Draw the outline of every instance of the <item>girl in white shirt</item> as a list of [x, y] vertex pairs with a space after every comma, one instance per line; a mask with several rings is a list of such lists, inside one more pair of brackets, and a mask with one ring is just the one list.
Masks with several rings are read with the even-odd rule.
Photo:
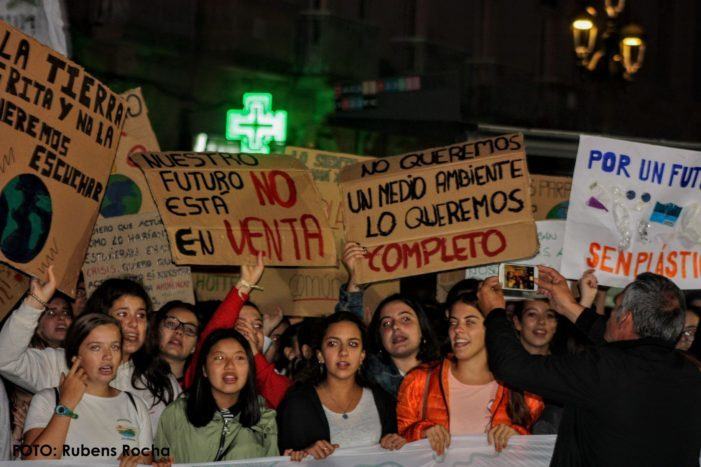
[[[111, 381], [111, 386], [122, 391], [127, 391], [142, 398], [147, 405], [151, 417], [152, 431], [156, 429], [161, 412], [181, 392], [177, 382], [170, 373], [167, 364], [158, 357], [158, 350], [146, 348], [149, 312], [151, 308], [151, 302], [143, 287], [132, 281], [124, 279], [109, 279], [96, 289], [86, 304], [84, 313], [98, 312], [112, 316], [120, 323], [124, 339], [121, 364], [117, 366], [116, 377]], [[14, 383], [34, 393], [44, 389], [58, 386], [61, 373], [68, 373], [64, 350], [60, 348], [32, 349], [29, 345], [39, 318], [47, 302], [53, 295], [56, 289], [56, 280], [53, 273], [53, 267], [48, 267], [48, 282], [42, 284], [36, 279], [32, 279], [29, 293], [18, 309], [14, 311], [0, 332], [0, 374]]]
[[60, 388], [47, 388], [36, 394], [32, 400], [25, 422], [24, 459], [59, 459], [63, 457], [73, 457], [121, 460], [122, 464], [151, 463], [152, 434], [148, 411], [144, 402], [138, 397], [109, 386], [115, 377], [122, 358], [123, 335], [119, 322], [108, 315], [91, 313], [82, 315], [69, 328], [65, 343], [65, 355], [66, 363], [72, 362], [70, 370], [65, 376], [61, 375]]

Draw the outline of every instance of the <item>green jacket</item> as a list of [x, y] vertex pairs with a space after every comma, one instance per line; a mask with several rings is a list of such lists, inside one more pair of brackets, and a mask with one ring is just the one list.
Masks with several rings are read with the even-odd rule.
[[[189, 423], [186, 414], [186, 398], [180, 397], [168, 406], [161, 415], [154, 444], [156, 449], [154, 457], [172, 456], [175, 463], [197, 463], [214, 461], [219, 448], [224, 422], [220, 412], [215, 413], [213, 420], [204, 427], [198, 428]], [[229, 461], [278, 455], [276, 412], [265, 407], [261, 398], [261, 418], [255, 426], [246, 429], [239, 422], [238, 414], [230, 424], [224, 442], [226, 454], [221, 460]], [[163, 451], [168, 447], [169, 453]]]

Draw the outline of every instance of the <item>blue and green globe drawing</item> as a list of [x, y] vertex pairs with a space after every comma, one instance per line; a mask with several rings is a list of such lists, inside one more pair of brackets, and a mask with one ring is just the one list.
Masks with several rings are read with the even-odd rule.
[[547, 214], [546, 219], [557, 219], [566, 220], [569, 205], [569, 201], [563, 201], [554, 206]]
[[115, 174], [110, 176], [103, 201], [100, 210], [102, 216], [107, 218], [138, 213], [141, 207], [142, 201], [142, 194], [137, 184], [130, 178], [122, 174]]
[[7, 183], [0, 194], [0, 250], [8, 259], [17, 263], [27, 263], [34, 259], [42, 250], [50, 232], [53, 214], [51, 198], [47, 187], [39, 177], [31, 174], [22, 174], [15, 177]]

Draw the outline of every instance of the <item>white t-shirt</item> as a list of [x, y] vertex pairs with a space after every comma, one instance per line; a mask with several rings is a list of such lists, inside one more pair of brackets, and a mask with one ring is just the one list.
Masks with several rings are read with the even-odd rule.
[[[94, 459], [115, 459], [123, 454], [123, 447], [152, 450], [152, 433], [149, 413], [143, 400], [133, 394], [134, 404], [125, 392], [120, 392], [118, 396], [110, 398], [84, 394], [74, 411], [80, 417], [71, 420], [63, 449], [62, 457], [90, 457]], [[33, 397], [26, 417], [24, 428], [25, 433], [32, 429], [46, 427], [54, 414], [57, 402], [54, 388], [41, 390]]]
[[382, 433], [382, 428], [377, 408], [372, 391], [368, 388], [364, 388], [360, 401], [354, 409], [346, 414], [347, 418], [343, 418], [343, 414], [335, 413], [322, 404], [330, 429], [330, 440], [332, 444], [338, 444], [341, 448], [362, 447], [375, 445], [379, 443]]
[[[22, 303], [18, 309], [14, 311], [0, 331], [0, 374], [9, 380], [32, 393], [36, 393], [46, 388], [58, 387], [61, 373], [69, 373], [65, 360], [64, 348], [55, 349], [51, 348], [39, 349], [29, 348], [29, 344], [33, 335], [42, 311]], [[109, 384], [113, 387], [122, 391], [128, 391], [142, 398], [148, 407], [151, 416], [152, 432], [156, 430], [160, 416], [166, 405], [162, 401], [154, 405], [154, 397], [148, 390], [134, 387], [130, 381], [135, 367], [131, 360], [118, 366], [116, 378]], [[175, 378], [171, 373], [170, 380], [174, 393], [174, 399], [180, 394], [181, 390]]]

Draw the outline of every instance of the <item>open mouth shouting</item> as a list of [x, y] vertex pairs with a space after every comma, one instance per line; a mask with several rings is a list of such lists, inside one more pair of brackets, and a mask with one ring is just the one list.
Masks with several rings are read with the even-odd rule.
[[114, 372], [114, 366], [111, 364], [104, 364], [106, 365], [101, 365], [99, 368], [99, 374], [103, 376], [112, 376]]
[[222, 380], [224, 384], [229, 385], [234, 385], [238, 382], [238, 378], [239, 379], [237, 375], [233, 373], [224, 373], [222, 376]]
[[470, 341], [466, 339], [462, 338], [456, 338], [454, 341], [453, 346], [455, 350], [456, 350], [468, 347], [470, 345]]

